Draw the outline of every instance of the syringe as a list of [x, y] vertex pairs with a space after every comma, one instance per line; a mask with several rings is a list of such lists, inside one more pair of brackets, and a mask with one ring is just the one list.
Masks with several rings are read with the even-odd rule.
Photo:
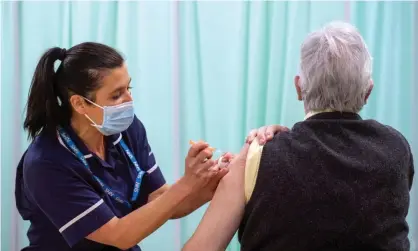
[[[214, 147], [209, 147], [209, 148], [212, 152], [213, 156], [211, 157], [216, 160], [216, 159], [218, 160], [217, 162], [219, 167], [223, 167], [228, 164], [224, 162], [223, 161], [223, 157], [225, 153], [225, 152], [220, 149], [212, 148]], [[189, 140], [189, 144], [192, 145], [196, 143], [195, 141], [191, 140]]]

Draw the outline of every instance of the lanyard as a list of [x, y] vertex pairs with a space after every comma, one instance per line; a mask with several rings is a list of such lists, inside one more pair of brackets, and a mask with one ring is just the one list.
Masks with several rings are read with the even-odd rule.
[[[108, 186], [96, 176], [92, 172], [86, 159], [79, 149], [77, 148], [75, 144], [66, 132], [60, 127], [58, 127], [58, 132], [61, 137], [65, 142], [70, 149], [83, 164], [88, 171], [92, 174], [95, 179], [101, 186], [105, 192], [109, 196], [116, 201], [127, 206], [129, 208], [133, 208], [130, 202], [125, 200], [117, 194]], [[132, 196], [131, 198], [131, 202], [136, 201], [137, 198], [140, 192], [140, 187], [143, 177], [145, 173], [140, 167], [136, 159], [127, 146], [122, 138], [119, 143], [130, 160], [137, 170], [138, 174], [136, 178]]]

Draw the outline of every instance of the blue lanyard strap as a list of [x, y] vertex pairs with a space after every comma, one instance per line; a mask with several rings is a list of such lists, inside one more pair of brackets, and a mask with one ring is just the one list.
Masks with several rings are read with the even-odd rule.
[[120, 141], [120, 144], [128, 157], [132, 163], [135, 167], [138, 174], [136, 178], [132, 196], [131, 199], [131, 201], [136, 201], [140, 191], [140, 187], [142, 180], [143, 177], [145, 173], [140, 167], [136, 159], [127, 146], [123, 140], [122, 138]]
[[[58, 132], [61, 137], [65, 142], [70, 149], [83, 164], [87, 170], [91, 173], [97, 182], [99, 183], [106, 194], [116, 201], [122, 204], [125, 204], [128, 208], [132, 208], [131, 203], [125, 200], [117, 194], [108, 186], [101, 180], [93, 174], [86, 159], [79, 149], [78, 149], [73, 141], [65, 131], [60, 127], [58, 127]], [[125, 142], [121, 138], [120, 144], [126, 154], [134, 166], [138, 173], [136, 178], [132, 196], [130, 201], [135, 202], [139, 195], [142, 179], [145, 173], [140, 167], [135, 157], [129, 149]]]

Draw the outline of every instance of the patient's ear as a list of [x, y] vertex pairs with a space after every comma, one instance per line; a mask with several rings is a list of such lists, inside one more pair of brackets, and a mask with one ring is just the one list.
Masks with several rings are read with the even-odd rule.
[[302, 101], [302, 93], [300, 85], [300, 76], [296, 75], [298, 76], [295, 76], [294, 81], [294, 83], [296, 90], [299, 102], [300, 101]]
[[366, 93], [365, 99], [365, 103], [367, 103], [367, 101], [373, 89], [374, 85], [373, 81], [371, 78], [370, 81], [369, 87]]

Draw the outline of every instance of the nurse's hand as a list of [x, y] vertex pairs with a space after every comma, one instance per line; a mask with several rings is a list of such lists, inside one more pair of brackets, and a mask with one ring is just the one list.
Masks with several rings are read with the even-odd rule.
[[[194, 192], [196, 192], [207, 186], [211, 181], [221, 179], [219, 170], [215, 168], [215, 161], [211, 159], [213, 154], [213, 151], [206, 142], [197, 142], [190, 147], [190, 148], [187, 156], [185, 160], [185, 174], [183, 178], [183, 183], [188, 185], [192, 190]], [[221, 174], [226, 175], [225, 170]]]
[[226, 153], [222, 155], [220, 159], [215, 160], [215, 166], [211, 167], [212, 170], [217, 172], [217, 175], [213, 178], [210, 181], [202, 190], [200, 193], [200, 196], [203, 202], [205, 203], [211, 200], [213, 200], [212, 199], [220, 181], [226, 174], [228, 174], [229, 170], [228, 166], [234, 157], [234, 155], [230, 153]]
[[213, 149], [205, 142], [197, 142], [191, 146], [185, 161], [185, 175], [178, 181], [185, 190], [183, 189], [182, 194], [186, 194], [186, 197], [180, 205], [174, 209], [172, 218], [175, 219], [183, 217], [189, 214], [207, 202], [213, 197], [213, 193], [222, 177], [226, 175], [230, 171], [226, 168], [222, 170], [215, 165], [216, 161], [212, 160]]
[[[278, 133], [285, 132], [289, 131], [289, 128], [279, 125], [271, 125], [267, 126], [264, 126], [257, 129], [255, 129], [251, 130], [246, 138], [245, 144], [246, 143], [250, 144], [256, 139], [257, 139], [259, 144], [262, 145], [273, 139], [273, 136]], [[235, 158], [234, 154], [228, 152], [224, 155], [223, 156], [222, 167], [227, 167], [231, 161]]]
[[270, 126], [265, 126], [261, 127], [258, 129], [254, 129], [250, 131], [246, 139], [246, 143], [250, 144], [257, 138], [260, 145], [264, 145], [264, 144], [272, 139], [274, 135], [278, 133], [283, 132], [289, 131], [289, 128], [279, 125], [268, 125]]

